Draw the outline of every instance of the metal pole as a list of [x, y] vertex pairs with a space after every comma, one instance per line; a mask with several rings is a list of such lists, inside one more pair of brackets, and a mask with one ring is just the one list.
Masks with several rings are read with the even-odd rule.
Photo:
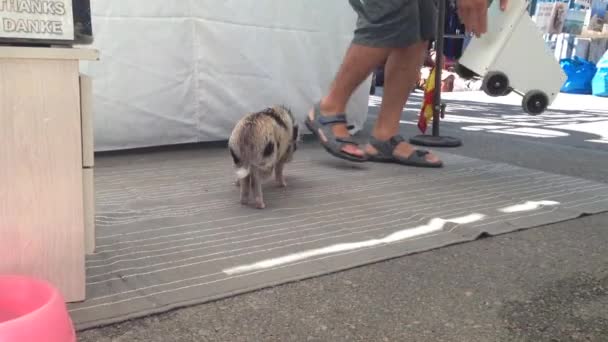
[[[443, 115], [445, 107], [441, 100], [441, 80], [443, 65], [443, 52], [445, 32], [445, 22], [446, 2], [449, 0], [438, 0], [437, 29], [435, 43], [436, 54], [435, 61], [435, 87], [433, 95], [433, 112], [432, 135], [423, 134], [416, 136], [410, 139], [410, 143], [416, 145], [438, 147], [460, 147], [462, 143], [460, 139], [452, 137], [439, 135], [439, 128], [441, 116]], [[428, 2], [433, 0], [424, 0]]]
[[444, 38], [445, 22], [446, 0], [439, 0], [438, 5], [437, 28], [435, 44], [436, 57], [435, 58], [435, 81], [433, 115], [432, 135], [436, 137], [439, 136], [439, 124], [441, 109], [441, 80], [443, 65], [443, 56]]

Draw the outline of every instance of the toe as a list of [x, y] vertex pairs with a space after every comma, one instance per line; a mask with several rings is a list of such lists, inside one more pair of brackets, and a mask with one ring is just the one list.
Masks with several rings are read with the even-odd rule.
[[435, 155], [430, 152], [425, 156], [425, 158], [426, 160], [431, 163], [439, 163], [441, 161], [438, 156]]
[[367, 144], [365, 148], [365, 154], [368, 155], [372, 156], [376, 154], [377, 152], [377, 151], [371, 144]]
[[365, 152], [356, 146], [351, 144], [346, 144], [342, 147], [342, 151], [351, 155], [353, 155], [359, 157], [363, 157]]

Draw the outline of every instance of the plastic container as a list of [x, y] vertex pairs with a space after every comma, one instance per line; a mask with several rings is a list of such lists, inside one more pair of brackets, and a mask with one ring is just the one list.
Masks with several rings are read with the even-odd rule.
[[488, 9], [488, 32], [479, 38], [473, 36], [459, 60], [457, 71], [461, 77], [468, 78], [472, 75], [481, 76], [483, 80], [482, 89], [490, 96], [507, 96], [511, 91], [522, 96], [522, 107], [525, 112], [531, 115], [538, 115], [542, 113], [553, 103], [566, 79], [566, 75], [550, 50], [546, 46], [542, 33], [528, 14], [528, 0], [510, 0], [505, 11], [500, 10], [499, 5], [500, 1], [494, 0]]
[[29, 277], [8, 275], [0, 277], [0, 342], [39, 342], [76, 342], [75, 331], [63, 297], [58, 290], [45, 281]]

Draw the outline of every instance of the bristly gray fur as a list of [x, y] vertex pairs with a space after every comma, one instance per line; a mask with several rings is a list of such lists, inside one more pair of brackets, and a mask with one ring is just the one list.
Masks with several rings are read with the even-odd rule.
[[281, 185], [285, 187], [286, 183], [283, 174], [283, 166], [292, 160], [299, 138], [299, 132], [298, 125], [290, 109], [282, 105], [278, 105], [245, 115], [235, 126], [229, 140], [229, 149], [241, 187], [241, 201], [245, 204], [248, 200], [249, 190], [253, 189], [256, 205], [259, 209], [265, 207], [261, 191], [261, 182], [275, 172], [276, 180]]

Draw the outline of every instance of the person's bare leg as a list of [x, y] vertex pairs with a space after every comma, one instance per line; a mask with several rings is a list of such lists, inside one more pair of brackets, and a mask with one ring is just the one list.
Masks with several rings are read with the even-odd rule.
[[[391, 50], [387, 48], [378, 48], [352, 44], [347, 51], [342, 64], [330, 88], [328, 95], [322, 98], [320, 105], [321, 114], [329, 115], [341, 113], [345, 112], [347, 104], [352, 94], [371, 73], [373, 69], [385, 61]], [[348, 137], [350, 134], [345, 124], [337, 124], [331, 127], [333, 132], [337, 137]], [[357, 156], [363, 156], [365, 152], [354, 145], [347, 144], [341, 149], [345, 152]], [[311, 120], [313, 117], [313, 110], [309, 114]]]
[[[409, 46], [405, 48], [392, 49], [389, 55], [385, 68], [385, 78], [382, 102], [379, 114], [372, 133], [375, 138], [382, 141], [386, 141], [398, 133], [400, 129], [400, 121], [403, 109], [414, 86], [424, 59], [428, 42], [421, 42]], [[412, 145], [405, 143], [400, 143], [393, 153], [406, 158], [413, 153], [415, 149]], [[440, 160], [434, 155], [430, 153], [425, 156], [426, 161], [435, 163]], [[377, 151], [369, 144], [366, 148], [366, 153], [373, 155]]]

